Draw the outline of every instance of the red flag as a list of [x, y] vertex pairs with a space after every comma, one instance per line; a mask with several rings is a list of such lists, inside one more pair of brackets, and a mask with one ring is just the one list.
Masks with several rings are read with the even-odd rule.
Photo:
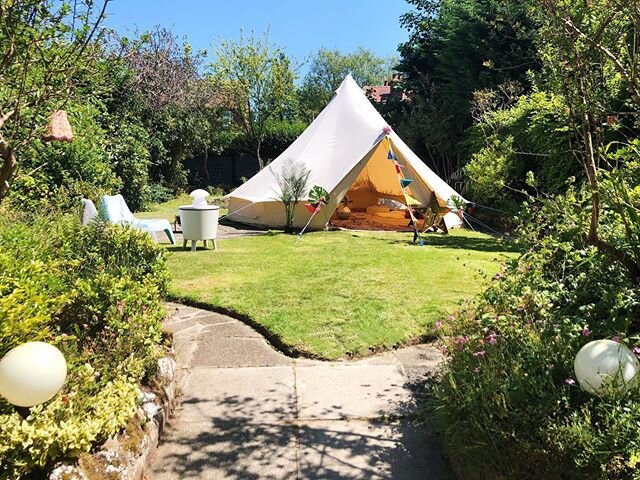
[[397, 174], [401, 174], [403, 166], [397, 162], [395, 162], [395, 167]]
[[310, 212], [308, 213], [313, 213], [317, 210], [316, 209], [312, 204], [308, 203], [304, 204], [305, 208]]

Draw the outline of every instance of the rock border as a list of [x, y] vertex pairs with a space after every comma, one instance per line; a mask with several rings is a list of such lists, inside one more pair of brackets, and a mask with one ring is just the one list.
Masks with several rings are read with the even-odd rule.
[[89, 480], [116, 477], [123, 480], [142, 480], [155, 454], [162, 431], [175, 406], [178, 392], [177, 365], [170, 353], [158, 361], [156, 374], [152, 381], [152, 386], [141, 386], [139, 397], [140, 406], [128, 423], [125, 431], [109, 439], [94, 453], [83, 454], [76, 462], [64, 462], [56, 464], [47, 476], [47, 480]]

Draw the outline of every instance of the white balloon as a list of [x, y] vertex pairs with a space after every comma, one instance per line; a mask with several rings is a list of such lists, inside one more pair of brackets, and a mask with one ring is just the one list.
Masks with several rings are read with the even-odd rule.
[[582, 389], [595, 394], [604, 392], [609, 386], [618, 390], [622, 390], [636, 384], [639, 378], [640, 363], [631, 350], [623, 344], [609, 340], [604, 339], [590, 342], [583, 346], [576, 356], [574, 363], [574, 370], [578, 381]]
[[0, 361], [0, 396], [4, 397], [9, 403], [21, 407], [30, 407], [48, 401], [56, 395], [64, 383], [67, 375], [67, 367], [65, 359], [61, 352], [56, 347], [43, 342], [28, 342], [9, 351]]

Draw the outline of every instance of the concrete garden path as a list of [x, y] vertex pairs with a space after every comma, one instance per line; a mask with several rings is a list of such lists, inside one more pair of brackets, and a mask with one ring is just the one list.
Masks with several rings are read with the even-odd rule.
[[174, 418], [164, 431], [161, 445], [147, 477], [152, 480], [203, 479], [448, 479], [449, 474], [433, 442], [421, 428], [413, 426], [409, 417], [414, 406], [410, 386], [436, 367], [440, 356], [431, 346], [414, 346], [353, 362], [327, 362], [290, 358], [273, 349], [261, 335], [240, 321], [227, 316], [176, 304], [169, 304], [174, 313], [167, 323], [167, 328], [174, 333], [182, 396], [181, 404]]

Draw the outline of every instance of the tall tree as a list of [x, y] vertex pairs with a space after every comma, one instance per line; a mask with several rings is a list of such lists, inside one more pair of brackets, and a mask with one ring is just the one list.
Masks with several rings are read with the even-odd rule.
[[372, 51], [360, 46], [356, 51], [349, 53], [343, 53], [337, 50], [320, 49], [312, 59], [310, 69], [304, 80], [300, 93], [301, 97], [301, 108], [303, 116], [309, 120], [313, 119], [325, 106], [347, 74], [351, 74], [356, 82], [361, 86], [370, 85], [381, 85], [385, 79], [391, 79], [393, 67], [398, 59], [394, 57], [387, 57], [377, 56]]
[[281, 48], [271, 43], [267, 33], [260, 37], [242, 35], [239, 40], [222, 40], [215, 51], [215, 60], [211, 67], [211, 80], [221, 106], [231, 112], [239, 124], [245, 138], [247, 151], [256, 156], [260, 169], [265, 168], [265, 162], [261, 155], [261, 146], [267, 134], [269, 122], [273, 120], [281, 120], [292, 116], [295, 112], [297, 98], [294, 83], [295, 76], [289, 59]]
[[432, 165], [444, 177], [461, 166], [462, 141], [466, 130], [472, 123], [470, 111], [474, 90], [493, 89], [506, 82], [520, 82], [525, 90], [529, 87], [528, 72], [540, 68], [534, 42], [538, 26], [535, 16], [530, 14], [530, 1], [510, 2], [499, 0], [407, 0], [416, 8], [401, 18], [401, 23], [409, 30], [410, 40], [398, 47], [402, 57], [398, 69], [404, 76], [404, 88], [412, 93], [412, 102], [406, 104], [404, 114], [395, 126]]
[[[608, 163], [608, 146], [604, 127], [615, 110], [637, 111], [640, 106], [640, 75], [637, 70], [640, 65], [640, 2], [636, 0], [596, 0], [586, 3], [580, 0], [542, 0], [538, 13], [544, 25], [541, 37], [545, 70], [541, 80], [546, 88], [554, 89], [563, 95], [570, 111], [569, 118], [577, 139], [574, 153], [584, 167], [589, 183], [591, 195], [591, 220], [586, 239], [588, 243], [595, 246], [626, 266], [636, 282], [640, 282], [640, 256], [636, 257], [606, 241], [600, 232], [602, 187], [600, 178], [605, 170], [612, 168]], [[634, 244], [631, 223], [638, 216], [634, 206], [629, 210], [623, 205], [614, 205], [626, 225], [629, 243]], [[636, 124], [632, 134], [637, 138], [637, 112], [632, 119]]]
[[138, 115], [144, 122], [150, 134], [151, 174], [152, 180], [174, 190], [184, 188], [187, 182], [187, 175], [183, 163], [186, 159], [201, 155], [206, 159], [211, 144], [214, 128], [219, 122], [219, 107], [211, 84], [201, 76], [206, 51], [194, 51], [186, 39], [180, 39], [171, 31], [165, 28], [158, 27], [143, 34], [136, 40], [124, 42], [123, 57], [132, 73], [124, 98], [129, 103], [124, 109], [136, 109], [136, 100], [140, 101]]
[[20, 153], [32, 139], [42, 134], [50, 111], [61, 108], [74, 93], [74, 88], [79, 78], [86, 77], [88, 71], [94, 67], [101, 52], [101, 46], [96, 41], [104, 32], [101, 26], [109, 0], [96, 3], [92, 0], [57, 1], [49, 0], [16, 0], [8, 2], [0, 0], [0, 161], [0, 201], [6, 196], [19, 165]]

